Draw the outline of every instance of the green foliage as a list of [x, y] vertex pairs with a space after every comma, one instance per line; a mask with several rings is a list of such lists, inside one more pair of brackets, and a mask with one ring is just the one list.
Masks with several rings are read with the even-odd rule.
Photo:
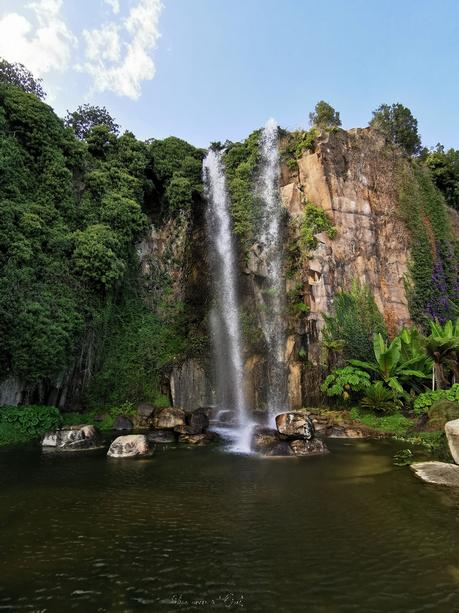
[[366, 372], [352, 366], [348, 366], [333, 371], [328, 375], [321, 386], [321, 390], [326, 393], [328, 397], [338, 397], [346, 401], [350, 400], [352, 396], [356, 396], [365, 391], [370, 385], [370, 375]]
[[412, 451], [407, 448], [399, 451], [394, 455], [393, 460], [393, 464], [396, 466], [406, 466], [410, 465], [413, 461], [414, 457]]
[[362, 360], [371, 360], [373, 355], [373, 338], [376, 333], [386, 334], [384, 322], [368, 286], [361, 287], [355, 283], [350, 291], [339, 292], [335, 295], [333, 303], [333, 315], [324, 315], [326, 325], [323, 334], [324, 343], [329, 346], [333, 345], [341, 348], [342, 355], [345, 359], [354, 358]]
[[340, 114], [329, 104], [321, 99], [316, 105], [314, 111], [309, 114], [310, 124], [316, 127], [327, 130], [340, 127], [341, 125]]
[[28, 405], [30, 406], [4, 406], [0, 407], [0, 445], [3, 445], [30, 440], [41, 436], [45, 433], [58, 427], [61, 422], [61, 417], [57, 408], [50, 406]]
[[417, 121], [408, 108], [399, 103], [389, 105], [383, 104], [374, 111], [370, 126], [378, 130], [384, 134], [389, 142], [400, 147], [409, 155], [414, 155], [420, 152], [421, 146], [421, 142], [417, 126]]
[[336, 238], [336, 228], [332, 223], [325, 211], [322, 208], [315, 205], [313, 203], [307, 202], [304, 211], [304, 215], [300, 225], [299, 232], [300, 235], [299, 240], [300, 248], [304, 251], [310, 251], [316, 249], [318, 245], [316, 234], [323, 232], [325, 232], [330, 239]]
[[374, 338], [373, 347], [374, 357], [373, 361], [369, 362], [358, 360], [349, 360], [350, 364], [357, 367], [371, 372], [386, 385], [391, 389], [398, 394], [403, 395], [405, 391], [403, 386], [419, 391], [419, 386], [422, 388], [422, 380], [431, 378], [428, 373], [430, 366], [423, 353], [415, 355], [407, 360], [404, 360], [402, 356], [402, 341], [400, 336], [395, 337], [390, 344], [385, 341], [381, 333], [377, 333]]
[[[450, 317], [459, 303], [455, 279], [457, 273], [459, 260], [454, 248], [454, 241], [444, 200], [433, 184], [428, 170], [421, 164], [413, 161], [412, 165], [401, 164], [398, 175], [399, 211], [411, 235], [411, 261], [407, 289], [410, 313], [414, 322], [426, 328], [430, 319], [439, 315], [437, 305], [446, 303], [441, 316]], [[451, 312], [448, 314], [448, 300]]]
[[161, 199], [163, 215], [173, 215], [183, 210], [188, 211], [193, 204], [200, 204], [203, 189], [202, 182], [202, 162], [204, 155], [203, 151], [192, 146], [179, 138], [170, 137], [163, 140], [150, 140], [150, 152], [154, 165], [154, 170], [159, 186], [159, 190], [162, 195]]
[[431, 333], [425, 342], [425, 346], [427, 355], [432, 358], [434, 366], [434, 382], [438, 388], [445, 388], [449, 387], [450, 372], [452, 374], [452, 378], [456, 380], [459, 374], [459, 318], [454, 322], [449, 320], [443, 324], [437, 321], [430, 322]]
[[14, 86], [21, 89], [25, 92], [33, 95], [40, 99], [44, 99], [46, 95], [42, 87], [42, 78], [35, 78], [31, 72], [21, 63], [10, 63], [4, 59], [0, 59], [0, 83], [3, 83]]
[[288, 166], [290, 170], [295, 170], [297, 167], [297, 160], [300, 159], [305, 151], [313, 152], [317, 136], [317, 131], [314, 127], [309, 130], [298, 130], [288, 133], [283, 137], [280, 151], [281, 159], [286, 160]]
[[231, 211], [234, 232], [240, 239], [242, 244], [245, 248], [252, 242], [255, 230], [260, 213], [260, 206], [254, 194], [254, 179], [260, 156], [259, 147], [260, 129], [252, 133], [245, 141], [231, 144], [227, 147], [224, 159], [226, 174], [227, 184], [231, 202]]
[[87, 104], [78, 106], [76, 110], [72, 112], [68, 111], [63, 123], [73, 130], [78, 139], [85, 139], [95, 126], [105, 126], [111, 134], [118, 134], [119, 130], [119, 126], [110, 115], [106, 108]]
[[[165, 205], [169, 181], [176, 170], [193, 183], [193, 199], [199, 191], [202, 152], [181, 141], [174, 149], [169, 139], [148, 144], [138, 141], [129, 131], [118, 137], [114, 125], [101, 115], [81, 118], [82, 141], [40, 100], [16, 87], [0, 82], [0, 203], [2, 210], [0, 237], [0, 366], [3, 377], [15, 376], [31, 387], [39, 383], [46, 386], [67, 371], [77, 359], [84, 359], [84, 350], [94, 354], [102, 336], [115, 329], [120, 306], [134, 300], [142, 303], [143, 299], [127, 280], [138, 273], [135, 246], [147, 225], [146, 212], [159, 216]], [[161, 340], [166, 334], [163, 319], [154, 322]], [[149, 347], [139, 341], [138, 364], [142, 361], [140, 352], [145, 351], [148, 361]], [[144, 306], [146, 319], [152, 321], [156, 316]], [[154, 153], [159, 153], [159, 169], [154, 168]], [[117, 401], [127, 400], [118, 390], [114, 391]], [[126, 392], [134, 386], [119, 382]], [[98, 364], [91, 360], [93, 370], [98, 370]], [[166, 171], [169, 167], [175, 170], [169, 176]], [[134, 370], [132, 362], [125, 368]], [[153, 342], [153, 329], [148, 338]], [[116, 359], [124, 360], [121, 352]], [[187, 337], [184, 329], [180, 338]]]
[[433, 404], [441, 400], [448, 400], [452, 402], [459, 402], [459, 383], [455, 383], [451, 388], [425, 392], [419, 395], [414, 402], [414, 413], [417, 415], [421, 415], [427, 413]]
[[429, 430], [442, 430], [447, 422], [452, 420], [459, 419], [459, 402], [452, 401], [445, 398], [434, 401], [428, 411], [428, 426]]
[[443, 145], [437, 144], [436, 148], [431, 150], [425, 157], [425, 163], [431, 172], [433, 180], [436, 186], [442, 193], [448, 205], [459, 211], [459, 150], [451, 148], [446, 152]]
[[396, 413], [380, 416], [374, 413], [368, 413], [357, 407], [353, 407], [350, 411], [350, 417], [368, 427], [384, 433], [388, 433], [400, 436], [405, 435], [408, 429], [412, 427], [413, 423], [411, 420], [400, 413]]
[[385, 386], [384, 381], [377, 381], [365, 389], [365, 394], [360, 401], [360, 406], [365, 410], [369, 410], [376, 413], [387, 414], [391, 414], [395, 413], [402, 408], [402, 404], [398, 397], [398, 391]]

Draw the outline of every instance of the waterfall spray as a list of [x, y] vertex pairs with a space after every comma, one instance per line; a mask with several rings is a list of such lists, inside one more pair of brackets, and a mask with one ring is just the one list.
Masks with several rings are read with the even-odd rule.
[[213, 265], [213, 292], [215, 307], [211, 317], [212, 335], [216, 358], [217, 392], [218, 409], [234, 409], [238, 424], [236, 448], [241, 451], [249, 451], [251, 430], [245, 405], [243, 367], [239, 313], [236, 285], [236, 259], [232, 232], [226, 183], [221, 153], [210, 149], [203, 163], [203, 173], [207, 202], [207, 225]]
[[257, 185], [257, 192], [263, 203], [263, 210], [261, 230], [259, 240], [262, 247], [267, 268], [269, 286], [264, 293], [264, 307], [261, 311], [261, 323], [268, 349], [268, 410], [272, 421], [277, 412], [284, 410], [287, 402], [287, 381], [284, 351], [285, 345], [284, 322], [285, 300], [285, 285], [282, 262], [282, 206], [279, 194], [279, 181], [280, 167], [278, 145], [278, 126], [274, 119], [270, 119], [266, 124], [262, 132], [260, 141], [261, 169]]

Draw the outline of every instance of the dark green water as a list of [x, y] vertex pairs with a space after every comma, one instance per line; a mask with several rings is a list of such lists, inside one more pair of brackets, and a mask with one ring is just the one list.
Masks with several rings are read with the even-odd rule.
[[264, 459], [228, 454], [221, 447], [192, 449], [173, 447], [160, 448], [152, 458], [144, 460], [107, 460], [104, 454], [44, 455], [34, 446], [0, 451], [0, 610], [45, 612], [86, 611], [201, 611], [213, 609], [270, 612], [336, 612], [459, 611], [459, 494], [430, 488], [415, 479], [407, 469], [394, 467], [390, 461], [396, 447], [390, 442], [330, 441], [333, 453], [324, 458]]

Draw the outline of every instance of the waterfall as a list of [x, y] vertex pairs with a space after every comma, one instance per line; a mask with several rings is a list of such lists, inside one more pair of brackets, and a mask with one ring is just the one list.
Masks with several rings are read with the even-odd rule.
[[285, 352], [284, 317], [285, 309], [285, 282], [283, 272], [282, 207], [279, 190], [280, 163], [278, 145], [278, 126], [274, 119], [270, 119], [263, 129], [260, 140], [261, 168], [256, 187], [256, 191], [263, 205], [259, 242], [262, 248], [267, 273], [266, 284], [263, 294], [264, 304], [260, 311], [262, 328], [268, 349], [268, 383], [267, 387], [268, 409], [272, 421], [275, 414], [286, 409], [287, 401], [287, 378], [284, 352]]
[[215, 357], [217, 392], [217, 404], [219, 409], [233, 409], [238, 423], [238, 439], [236, 443], [237, 450], [250, 451], [250, 434], [251, 430], [244, 399], [244, 384], [239, 313], [236, 283], [236, 260], [225, 177], [221, 153], [210, 149], [203, 163], [203, 175], [207, 205], [207, 227], [210, 246], [210, 257], [213, 279], [213, 295], [215, 306], [211, 316], [212, 337]]

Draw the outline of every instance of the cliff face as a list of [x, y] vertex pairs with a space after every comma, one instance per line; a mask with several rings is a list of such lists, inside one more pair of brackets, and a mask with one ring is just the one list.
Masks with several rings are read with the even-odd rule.
[[[323, 371], [320, 362], [320, 333], [324, 324], [322, 315], [332, 312], [333, 298], [337, 291], [350, 289], [354, 281], [369, 287], [390, 331], [410, 322], [405, 285], [410, 255], [410, 236], [398, 213], [397, 178], [400, 166], [407, 163], [399, 153], [387, 147], [382, 137], [369, 129], [358, 129], [347, 132], [341, 130], [319, 138], [313, 152], [305, 152], [293, 169], [284, 164], [281, 171], [281, 198], [286, 211], [284, 218], [284, 248], [287, 296], [293, 291], [298, 292], [305, 306], [303, 314], [288, 312], [285, 318], [285, 356], [288, 366], [288, 392], [290, 407], [295, 408], [320, 400], [319, 386]], [[245, 331], [245, 354], [246, 398], [252, 410], [266, 405], [265, 382], [268, 375], [258, 312], [263, 302], [264, 280], [267, 268], [262, 247], [253, 243], [248, 253], [240, 256], [240, 281], [243, 321], [251, 320]], [[176, 405], [188, 407], [189, 402], [212, 402], [211, 373], [199, 360], [190, 360], [174, 369], [172, 383]], [[325, 211], [336, 229], [336, 236], [330, 239], [325, 232], [316, 235], [317, 247], [296, 262], [288, 261], [292, 246], [298, 238], [298, 228], [308, 201]], [[200, 269], [207, 265], [203, 258], [194, 264]], [[293, 264], [294, 274], [287, 274]]]
[[326, 210], [336, 228], [336, 237], [330, 240], [325, 233], [318, 235], [318, 248], [311, 254], [302, 271], [302, 277], [309, 300], [310, 314], [308, 319], [320, 330], [323, 325], [322, 313], [330, 313], [336, 291], [350, 288], [354, 281], [368, 285], [389, 328], [409, 323], [410, 319], [404, 281], [408, 272], [410, 236], [398, 213], [397, 174], [403, 161], [398, 153], [388, 149], [382, 137], [369, 129], [358, 129], [347, 132], [341, 131], [328, 135], [318, 142], [314, 152], [304, 154], [298, 162], [298, 170], [290, 173], [285, 166], [282, 170], [282, 200], [291, 217], [302, 217], [306, 200]]

